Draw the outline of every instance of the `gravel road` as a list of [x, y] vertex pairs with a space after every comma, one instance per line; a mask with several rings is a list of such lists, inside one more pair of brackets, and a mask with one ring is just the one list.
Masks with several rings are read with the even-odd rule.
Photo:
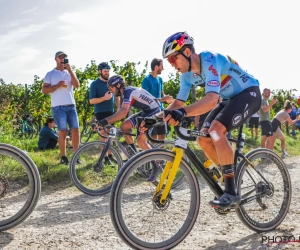
[[[43, 183], [42, 194], [38, 205], [35, 210], [27, 220], [17, 227], [5, 232], [0, 233], [0, 249], [130, 249], [117, 235], [111, 223], [109, 209], [109, 194], [101, 197], [92, 197], [83, 194], [74, 187], [71, 182], [67, 182], [54, 186]], [[258, 234], [246, 228], [239, 220], [237, 216], [234, 212], [223, 216], [216, 214], [208, 204], [213, 195], [206, 185], [202, 184], [201, 195], [201, 206], [197, 222], [189, 235], [176, 249], [289, 249], [300, 249], [300, 243], [278, 244], [262, 244], [262, 236], [293, 236], [298, 240], [300, 233], [300, 197], [299, 193], [300, 189], [300, 157], [294, 157], [286, 160], [285, 161], [290, 172], [293, 188], [292, 203], [288, 214], [286, 218], [276, 231], [270, 232], [266, 234]]]

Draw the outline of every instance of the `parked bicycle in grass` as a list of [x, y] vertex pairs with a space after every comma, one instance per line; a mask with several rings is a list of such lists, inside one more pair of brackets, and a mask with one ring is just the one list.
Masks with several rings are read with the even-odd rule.
[[39, 126], [38, 125], [35, 121], [33, 117], [27, 114], [25, 114], [20, 117], [17, 115], [14, 116], [13, 121], [13, 125], [14, 133], [20, 138], [26, 138], [30, 139], [35, 138], [38, 134], [39, 130]]
[[[207, 170], [189, 146], [187, 141], [196, 141], [196, 136], [209, 137], [209, 134], [198, 131], [194, 131], [178, 127], [174, 127], [179, 138], [176, 142], [173, 151], [157, 148], [144, 151], [133, 157], [121, 168], [116, 177], [111, 189], [110, 210], [112, 222], [119, 236], [133, 249], [172, 249], [185, 239], [195, 224], [200, 209], [200, 190], [195, 170], [199, 173], [213, 192], [216, 200], [224, 194], [224, 190]], [[254, 149], [243, 156], [242, 152], [244, 140], [241, 125], [237, 139], [228, 139], [235, 145], [234, 160], [235, 180], [237, 184], [237, 192], [241, 197], [241, 202], [230, 207], [212, 206], [213, 211], [225, 215], [231, 211], [235, 211], [243, 223], [249, 228], [257, 232], [263, 232], [272, 230], [279, 226], [288, 212], [291, 200], [291, 181], [286, 165], [276, 153], [264, 148]], [[165, 163], [162, 173], [158, 176], [159, 182], [156, 186], [136, 176], [139, 168], [146, 164], [151, 164], [157, 159], [162, 159]], [[174, 189], [170, 189], [179, 170], [184, 174], [183, 183]], [[144, 118], [150, 126], [158, 121], [154, 119]], [[182, 158], [183, 152], [192, 164], [188, 163], [186, 159]]]

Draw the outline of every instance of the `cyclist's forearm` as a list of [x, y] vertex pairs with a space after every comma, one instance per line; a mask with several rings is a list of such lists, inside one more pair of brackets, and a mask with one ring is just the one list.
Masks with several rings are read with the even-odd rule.
[[187, 114], [187, 117], [193, 116], [197, 116], [203, 114], [204, 114], [210, 111], [214, 108], [216, 107], [218, 100], [218, 95], [208, 93], [205, 97], [193, 104], [185, 107], [184, 108]]
[[168, 110], [174, 110], [184, 107], [184, 102], [176, 99], [177, 100], [175, 100], [165, 109]]
[[105, 118], [108, 122], [110, 124], [112, 124], [119, 121], [125, 117], [126, 117], [126, 116], [128, 112], [126, 111], [127, 110], [121, 109], [113, 115], [109, 117]]

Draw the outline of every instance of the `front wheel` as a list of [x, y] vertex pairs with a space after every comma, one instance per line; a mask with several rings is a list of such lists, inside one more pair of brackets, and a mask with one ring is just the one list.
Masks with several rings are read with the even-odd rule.
[[127, 245], [135, 249], [169, 249], [173, 248], [181, 242], [188, 235], [197, 219], [200, 203], [200, 192], [198, 182], [195, 174], [192, 169], [183, 158], [179, 167], [184, 175], [183, 183], [177, 189], [172, 189], [167, 197], [167, 201], [163, 205], [159, 201], [161, 193], [154, 197], [155, 186], [139, 176], [139, 168], [146, 164], [150, 164], [158, 159], [165, 161], [174, 161], [175, 153], [169, 151], [164, 149], [153, 149], [144, 151], [133, 157], [121, 168], [112, 186], [110, 202], [110, 211], [113, 224], [117, 232]]
[[[276, 153], [267, 149], [258, 148], [249, 152], [245, 156], [247, 160], [242, 160], [239, 164], [237, 170], [237, 185], [239, 194], [242, 196], [242, 200], [241, 204], [237, 210], [237, 213], [242, 222], [249, 228], [257, 232], [263, 232], [272, 230], [279, 226], [286, 216], [290, 205], [292, 192], [290, 177], [286, 165]], [[246, 161], [248, 160], [253, 166], [252, 166]]]
[[0, 144], [0, 231], [4, 231], [16, 226], [22, 222], [32, 213], [38, 202], [41, 191], [41, 184], [39, 172], [36, 166], [29, 156], [19, 149], [13, 146], [6, 144]]
[[118, 171], [122, 166], [122, 160], [120, 155], [114, 147], [110, 146], [105, 154], [106, 157], [110, 152], [113, 158], [104, 158], [100, 160], [101, 153], [105, 150], [106, 144], [100, 141], [94, 141], [85, 144], [78, 149], [74, 154], [71, 159], [70, 164], [70, 175], [71, 179], [76, 187], [81, 191], [86, 194], [93, 196], [98, 196], [103, 195], [109, 192], [113, 181]]

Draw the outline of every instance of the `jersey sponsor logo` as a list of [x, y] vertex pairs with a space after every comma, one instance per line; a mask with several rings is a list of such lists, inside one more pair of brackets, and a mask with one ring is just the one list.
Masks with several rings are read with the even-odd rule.
[[246, 83], [250, 77], [244, 74], [241, 76], [240, 77], [244, 83]]
[[216, 69], [212, 66], [214, 65], [210, 65], [208, 69], [210, 71], [211, 71], [214, 76], [218, 76]]
[[254, 92], [250, 92], [250, 95], [254, 97], [256, 97], [256, 93]]
[[207, 86], [218, 87], [220, 84], [218, 81], [214, 80], [210, 81], [207, 83]]
[[149, 104], [151, 104], [153, 101], [153, 99], [149, 97], [142, 94], [140, 94], [139, 98], [145, 101]]
[[245, 119], [248, 115], [249, 109], [247, 109], [244, 113], [244, 117]]
[[198, 77], [198, 74], [194, 73], [193, 72], [193, 77], [196, 78]]
[[223, 87], [220, 92], [220, 93], [225, 91], [231, 87], [233, 86], [229, 83]]
[[235, 73], [239, 75], [241, 75], [241, 72], [236, 69], [232, 68], [230, 68], [229, 71], [233, 71]]
[[232, 125], [235, 126], [242, 120], [242, 115], [240, 114], [238, 114], [234, 116], [232, 120]]

